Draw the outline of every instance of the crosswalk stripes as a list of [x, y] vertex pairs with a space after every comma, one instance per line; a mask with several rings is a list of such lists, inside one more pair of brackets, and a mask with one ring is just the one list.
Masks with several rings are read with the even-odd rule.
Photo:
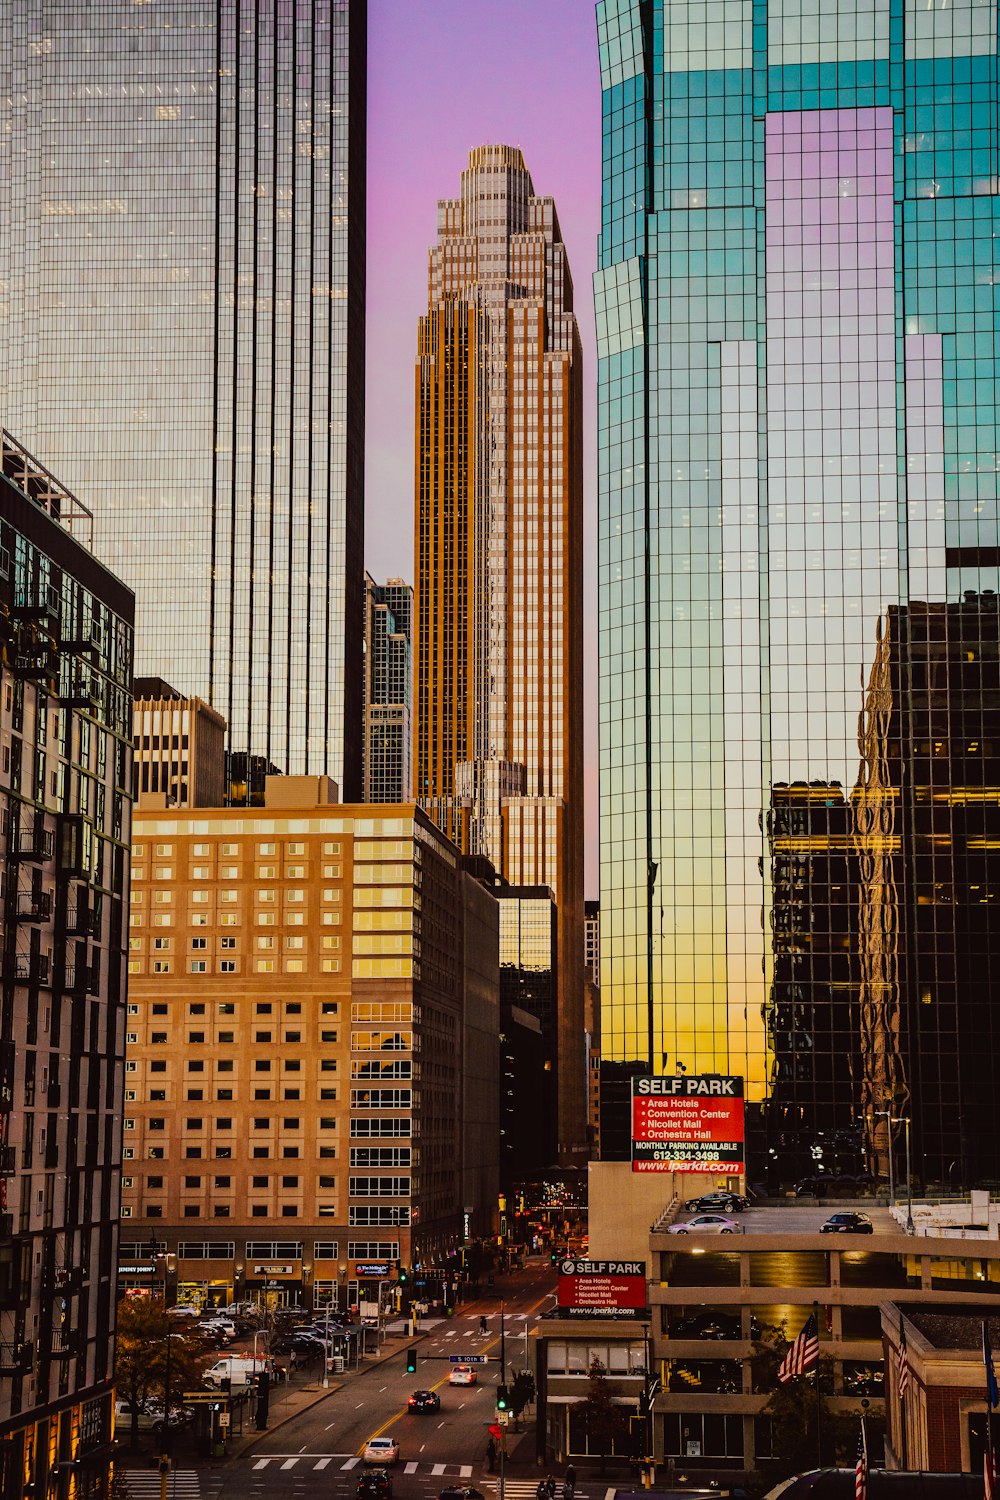
[[[256, 1471], [269, 1470], [272, 1466], [282, 1471], [292, 1470], [300, 1466], [315, 1471], [327, 1470], [337, 1459], [342, 1459], [345, 1455], [301, 1454], [269, 1454], [257, 1456], [251, 1467]], [[438, 1478], [448, 1474], [455, 1475], [464, 1480], [471, 1479], [473, 1472], [472, 1466], [449, 1463], [436, 1463], [409, 1461], [403, 1467], [403, 1474], [410, 1475], [424, 1473]], [[349, 1472], [362, 1462], [358, 1456], [352, 1456], [336, 1465], [340, 1472]], [[189, 1500], [179, 1490], [177, 1500]], [[141, 1497], [137, 1495], [135, 1500], [145, 1500], [145, 1490]], [[194, 1500], [200, 1500], [197, 1490], [194, 1490]]]
[[[126, 1484], [129, 1500], [159, 1500], [161, 1489], [160, 1475], [156, 1469], [125, 1469]], [[167, 1500], [201, 1500], [202, 1491], [197, 1470], [175, 1469], [169, 1474], [167, 1482]]]
[[[506, 1500], [533, 1500], [537, 1493], [538, 1479], [513, 1479], [505, 1477], [504, 1488]], [[482, 1483], [484, 1490], [498, 1489], [498, 1475], [483, 1476]], [[589, 1500], [588, 1493], [585, 1489], [575, 1488], [575, 1500]], [[561, 1489], [557, 1487], [557, 1496], [561, 1494]]]

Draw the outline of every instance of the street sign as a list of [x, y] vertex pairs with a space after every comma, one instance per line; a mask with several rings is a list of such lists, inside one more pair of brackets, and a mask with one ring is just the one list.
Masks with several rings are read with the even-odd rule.
[[218, 1416], [219, 1426], [223, 1428], [230, 1426], [230, 1413], [227, 1411], [221, 1411]]
[[501, 1426], [497, 1423], [492, 1423], [489, 1427], [489, 1432], [490, 1436], [497, 1440], [501, 1439], [503, 1434]]
[[484, 1364], [488, 1362], [488, 1356], [482, 1355], [451, 1354], [450, 1359], [451, 1364]]

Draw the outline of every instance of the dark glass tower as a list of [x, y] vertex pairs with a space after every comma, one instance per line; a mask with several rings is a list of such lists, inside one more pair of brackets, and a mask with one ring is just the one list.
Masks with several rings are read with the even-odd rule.
[[113, 1], [28, 0], [0, 11], [5, 86], [0, 92], [0, 269], [7, 333], [0, 361], [0, 418], [96, 511], [96, 551], [137, 592], [136, 669], [209, 701], [228, 720], [230, 747], [297, 773], [329, 773], [349, 798], [360, 797], [362, 684], [366, 6], [363, 0], [237, 0], [227, 5], [175, 0], [129, 6]]
[[1000, 400], [995, 370], [1000, 294], [994, 255], [1000, 223], [996, 4], [868, 1], [842, 4], [603, 0], [597, 7], [603, 94], [603, 215], [595, 289], [599, 353], [602, 1057], [621, 1068], [636, 1064], [745, 1073], [754, 1101], [774, 1082], [764, 1014], [784, 982], [772, 943], [770, 858], [765, 831], [772, 786], [800, 782], [855, 787], [862, 687], [875, 661], [878, 622], [891, 605], [958, 603], [966, 590], [996, 589], [1000, 559]]

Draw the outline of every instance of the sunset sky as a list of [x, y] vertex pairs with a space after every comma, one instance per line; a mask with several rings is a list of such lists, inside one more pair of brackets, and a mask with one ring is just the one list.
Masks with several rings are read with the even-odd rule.
[[436, 234], [436, 199], [456, 195], [469, 149], [490, 142], [521, 147], [537, 193], [554, 196], [571, 266], [584, 353], [585, 419], [586, 642], [588, 697], [586, 705], [587, 895], [597, 896], [596, 493], [596, 363], [591, 286], [600, 213], [600, 98], [594, 13], [592, 0], [507, 0], [502, 8], [485, 0], [369, 1], [366, 567], [379, 582], [394, 574], [413, 582], [413, 373], [417, 318], [426, 307], [426, 253]]

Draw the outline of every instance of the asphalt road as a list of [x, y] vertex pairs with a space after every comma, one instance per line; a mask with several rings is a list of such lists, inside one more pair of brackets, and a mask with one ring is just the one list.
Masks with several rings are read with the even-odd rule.
[[[218, 1470], [179, 1470], [170, 1476], [167, 1500], [257, 1500], [261, 1497], [327, 1497], [331, 1500], [353, 1500], [362, 1462], [361, 1453], [370, 1436], [391, 1435], [400, 1442], [400, 1461], [393, 1471], [393, 1500], [432, 1500], [446, 1483], [471, 1483], [493, 1500], [496, 1480], [489, 1474], [485, 1456], [489, 1423], [495, 1419], [494, 1391], [500, 1377], [500, 1301], [486, 1300], [434, 1326], [418, 1344], [417, 1372], [407, 1375], [405, 1349], [386, 1362], [349, 1377], [344, 1386], [273, 1433], [264, 1435], [248, 1454]], [[505, 1295], [504, 1329], [508, 1370], [525, 1367], [525, 1329], [529, 1335], [543, 1309], [550, 1307], [555, 1275], [548, 1263], [531, 1262], [526, 1270], [497, 1290]], [[478, 1367], [479, 1382], [473, 1387], [452, 1387], [448, 1382], [452, 1355], [487, 1355], [490, 1363]], [[410, 1416], [406, 1409], [406, 1397], [416, 1388], [436, 1389], [441, 1395], [441, 1412]], [[534, 1494], [535, 1480], [527, 1479], [508, 1487], [508, 1500], [526, 1500]], [[491, 1329], [485, 1337], [479, 1331], [479, 1318], [484, 1311]], [[135, 1500], [146, 1500], [140, 1479], [134, 1489]]]

